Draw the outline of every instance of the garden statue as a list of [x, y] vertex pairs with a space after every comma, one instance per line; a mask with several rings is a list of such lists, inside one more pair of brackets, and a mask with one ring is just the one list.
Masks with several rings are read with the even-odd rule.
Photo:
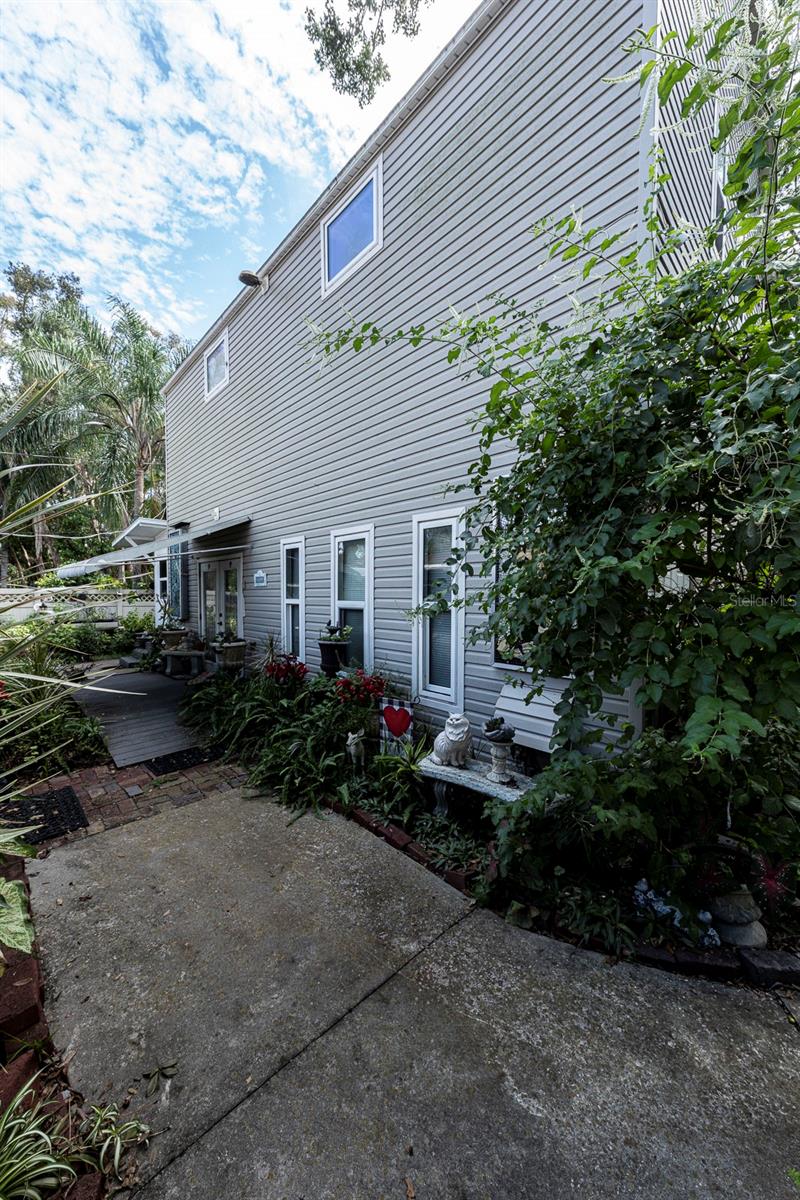
[[444, 766], [465, 767], [471, 750], [471, 735], [469, 722], [465, 715], [460, 713], [451, 713], [446, 720], [444, 731], [438, 734], [434, 742], [432, 760], [435, 764]]
[[347, 734], [347, 741], [346, 748], [354, 771], [358, 770], [363, 771], [365, 757], [364, 738], [366, 729], [362, 728], [354, 733], [352, 732]]
[[742, 886], [728, 894], [716, 897], [710, 902], [709, 907], [714, 926], [723, 944], [740, 947], [764, 948], [767, 944], [767, 932], [760, 920], [762, 913], [748, 887]]
[[504, 721], [502, 717], [495, 716], [485, 722], [484, 727], [484, 733], [490, 744], [491, 762], [491, 770], [486, 774], [489, 781], [502, 784], [514, 783], [514, 778], [508, 767], [511, 745], [515, 735], [515, 729]]

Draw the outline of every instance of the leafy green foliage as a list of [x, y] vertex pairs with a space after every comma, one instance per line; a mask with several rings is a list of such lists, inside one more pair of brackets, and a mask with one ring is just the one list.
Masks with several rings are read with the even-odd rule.
[[19, 1091], [0, 1118], [0, 1194], [7, 1200], [40, 1200], [76, 1177], [74, 1164], [75, 1155], [69, 1151], [64, 1135], [65, 1119], [54, 1120], [51, 1107], [40, 1099], [35, 1099], [32, 1082]]
[[23, 883], [15, 881], [8, 881], [0, 876], [0, 945], [29, 954], [32, 948], [34, 937], [33, 927], [29, 917], [27, 896]]
[[484, 872], [488, 866], [489, 856], [485, 839], [476, 836], [449, 818], [432, 813], [421, 812], [408, 825], [409, 831], [417, 841], [421, 843], [429, 854], [434, 867], [441, 871], [452, 869], [478, 873]]
[[83, 1164], [118, 1177], [122, 1155], [128, 1147], [147, 1143], [150, 1133], [149, 1128], [136, 1119], [121, 1119], [118, 1105], [90, 1106], [87, 1111], [75, 1110], [70, 1093], [67, 1114], [61, 1115], [64, 1092], [57, 1083], [46, 1083], [43, 1095], [37, 1098], [34, 1079], [23, 1086], [0, 1116], [0, 1195], [5, 1200], [42, 1200], [77, 1178], [77, 1166]]
[[315, 59], [320, 69], [329, 73], [335, 90], [355, 97], [362, 108], [372, 101], [379, 86], [391, 77], [380, 51], [386, 40], [386, 16], [391, 13], [393, 32], [413, 39], [419, 32], [418, 12], [421, 4], [430, 4], [431, 0], [362, 0], [348, 0], [349, 15], [345, 20], [337, 12], [333, 0], [326, 0], [320, 16], [310, 8], [306, 10], [306, 33], [315, 48]]
[[[13, 626], [0, 626], [0, 679], [4, 679], [2, 701], [0, 705], [0, 743], [4, 750], [4, 769], [8, 772], [25, 773], [29, 778], [34, 765], [38, 771], [42, 763], [47, 762], [50, 769], [63, 769], [105, 760], [106, 753], [99, 722], [83, 715], [72, 699], [71, 690], [63, 681], [64, 661], [74, 661], [76, 654], [64, 643], [77, 642], [83, 635], [80, 626], [35, 621]], [[94, 633], [92, 626], [87, 626], [87, 637]]]
[[79, 1124], [77, 1138], [83, 1160], [96, 1163], [102, 1173], [109, 1175], [113, 1173], [119, 1180], [121, 1160], [125, 1150], [133, 1146], [147, 1145], [151, 1132], [148, 1126], [133, 1118], [123, 1119], [117, 1104], [112, 1103], [104, 1106], [92, 1106]]
[[[110, 590], [115, 590], [125, 587], [123, 581], [109, 574], [101, 573], [94, 573], [91, 578], [91, 585], [93, 589]], [[35, 586], [41, 588], [65, 588], [65, 581], [59, 577], [56, 571], [47, 571], [35, 580]]]

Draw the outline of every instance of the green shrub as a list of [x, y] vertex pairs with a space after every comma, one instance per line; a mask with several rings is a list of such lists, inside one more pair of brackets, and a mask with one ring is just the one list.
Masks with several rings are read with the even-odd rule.
[[[796, 796], [800, 770], [800, 751], [793, 731], [776, 721], [769, 723], [765, 736], [745, 738], [741, 757], [730, 761], [723, 788], [709, 794], [707, 779], [693, 768], [692, 762], [676, 754], [673, 741], [661, 730], [650, 729], [618, 755], [594, 757], [576, 751], [553, 760], [537, 777], [534, 787], [510, 805], [492, 804], [489, 811], [496, 826], [494, 869], [499, 892], [554, 912], [556, 919], [575, 932], [577, 900], [586, 899], [587, 920], [598, 904], [608, 913], [614, 896], [622, 925], [643, 928], [644, 917], [634, 905], [634, 886], [641, 878], [685, 913], [679, 936], [693, 942], [702, 929], [695, 916], [713, 896], [742, 881], [760, 890], [764, 873], [783, 866], [787, 900], [797, 882], [800, 857], [800, 799]], [[617, 938], [606, 943], [618, 949]]]
[[[76, 627], [37, 621], [0, 629], [0, 658], [15, 674], [6, 676], [2, 685], [2, 705], [0, 709], [0, 743], [3, 749], [3, 770], [10, 772], [23, 771], [28, 778], [40, 774], [45, 763], [48, 772], [104, 761], [107, 754], [98, 722], [84, 716], [73, 700], [71, 693], [61, 682], [65, 658], [75, 659], [74, 651], [67, 652], [62, 642], [76, 640]], [[13, 649], [13, 659], [9, 657], [8, 650]]]
[[60, 578], [55, 570], [51, 570], [44, 573], [36, 579], [35, 586], [41, 588], [61, 588], [68, 587], [83, 588], [90, 587], [102, 590], [110, 590], [121, 589], [127, 586], [124, 581], [105, 573], [96, 574], [90, 577], [85, 577], [77, 582], [70, 582]]

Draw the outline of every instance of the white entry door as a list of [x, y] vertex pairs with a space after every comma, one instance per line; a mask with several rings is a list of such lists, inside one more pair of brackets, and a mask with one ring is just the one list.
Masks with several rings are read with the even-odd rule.
[[201, 633], [208, 640], [212, 640], [227, 632], [241, 638], [243, 633], [242, 559], [238, 558], [203, 561], [199, 568], [199, 588]]

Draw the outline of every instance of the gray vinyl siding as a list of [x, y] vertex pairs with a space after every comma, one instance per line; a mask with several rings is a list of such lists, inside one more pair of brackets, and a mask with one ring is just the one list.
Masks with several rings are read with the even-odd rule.
[[[374, 661], [401, 685], [411, 685], [411, 627], [405, 615], [412, 601], [412, 515], [459, 504], [460, 496], [445, 495], [446, 484], [463, 481], [477, 445], [468, 420], [486, 394], [486, 380], [464, 380], [439, 349], [401, 346], [341, 353], [322, 366], [310, 354], [307, 318], [328, 329], [343, 323], [346, 312], [389, 328], [446, 319], [449, 305], [466, 309], [498, 291], [528, 306], [541, 301], [553, 319], [567, 312], [563, 288], [542, 265], [541, 248], [529, 232], [536, 218], [580, 206], [588, 222], [613, 229], [634, 226], [639, 200], [638, 86], [605, 84], [602, 77], [625, 69], [621, 43], [641, 22], [641, 0], [577, 0], [515, 0], [383, 148], [383, 247], [331, 295], [321, 298], [320, 239], [316, 222], [270, 274], [269, 291], [248, 299], [229, 320], [229, 384], [208, 402], [204, 401], [202, 352], [169, 389], [167, 407], [168, 520], [207, 524], [216, 505], [225, 520], [238, 513], [252, 518], [249, 530], [225, 530], [217, 544], [227, 547], [248, 543], [244, 556], [245, 636], [259, 642], [280, 631], [280, 538], [305, 536], [306, 660], [318, 666], [317, 636], [331, 612], [330, 530], [374, 524]], [[476, 724], [490, 714], [505, 678], [488, 645], [466, 648], [465, 710]], [[192, 618], [198, 620], [197, 566], [190, 566]], [[267, 571], [268, 587], [254, 590], [251, 577], [258, 568]]]
[[[698, 232], [708, 225], [712, 217], [714, 156], [708, 145], [712, 132], [713, 117], [711, 108], [707, 107], [699, 114], [681, 123], [680, 129], [666, 129], [661, 135], [660, 142], [671, 178], [660, 199], [660, 216], [667, 227], [689, 226], [684, 246], [670, 257], [669, 270], [676, 272], [688, 266], [702, 245]], [[695, 19], [696, 0], [660, 0], [659, 15], [662, 34], [675, 29], [683, 39], [688, 33]], [[676, 86], [661, 116], [662, 125], [674, 124], [680, 117], [680, 106], [695, 81], [690, 76]]]

